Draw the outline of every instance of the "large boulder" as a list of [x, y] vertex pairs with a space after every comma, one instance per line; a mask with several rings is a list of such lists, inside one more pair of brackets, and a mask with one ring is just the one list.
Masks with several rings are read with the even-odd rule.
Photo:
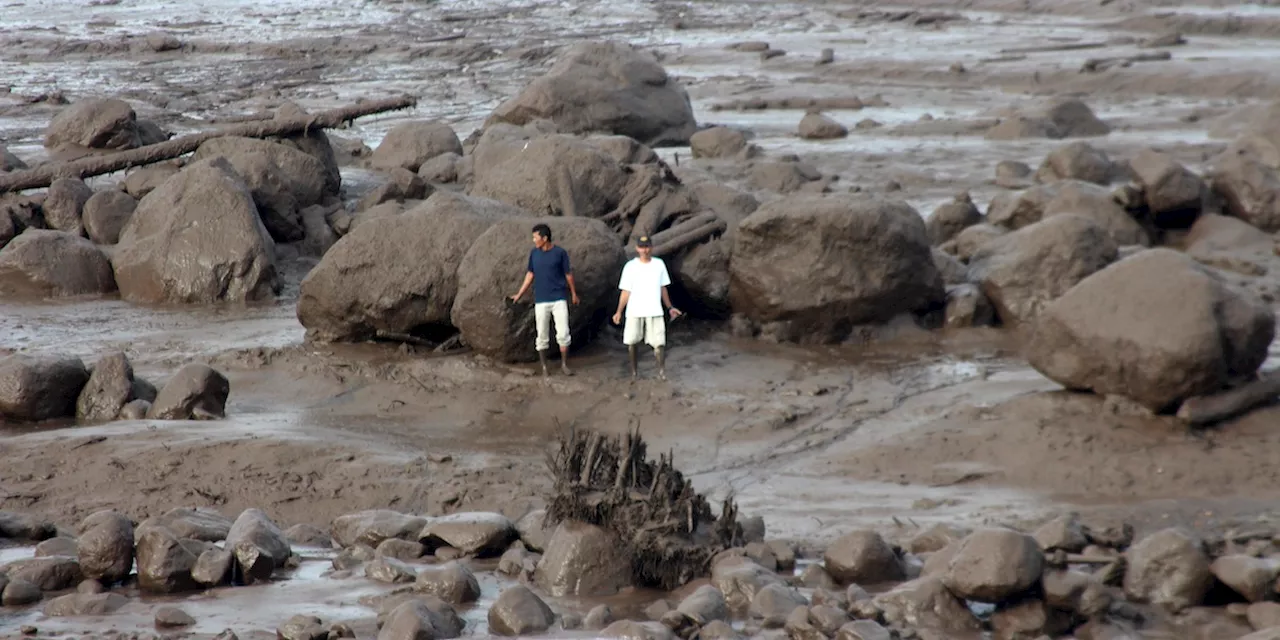
[[76, 411], [77, 398], [91, 376], [79, 358], [65, 358], [16, 354], [0, 359], [0, 418], [16, 421], [36, 421], [54, 418], [73, 417]]
[[475, 241], [497, 221], [528, 215], [523, 210], [491, 200], [442, 191], [436, 193], [423, 204], [399, 216], [378, 219], [362, 224], [340, 239], [303, 280], [297, 311], [299, 320], [307, 330], [309, 340], [360, 340], [374, 338], [379, 331], [409, 334], [452, 332], [450, 315], [458, 289], [458, 266]]
[[78, 396], [76, 414], [79, 419], [94, 421], [112, 420], [116, 418], [125, 404], [134, 398], [134, 372], [126, 355], [122, 351], [104, 355], [95, 365], [87, 383]]
[[180, 538], [209, 542], [215, 542], [223, 540], [227, 537], [233, 522], [215, 511], [205, 508], [178, 507], [170, 510], [161, 515], [146, 519], [136, 527], [135, 538], [140, 538], [142, 532], [151, 527], [164, 528]]
[[1252, 154], [1236, 149], [1230, 149], [1215, 159], [1208, 176], [1212, 190], [1222, 198], [1229, 213], [1267, 232], [1280, 231], [1280, 173]]
[[902, 202], [852, 196], [828, 197], [806, 195], [785, 198], [764, 204], [739, 225], [732, 250], [730, 296], [733, 308], [759, 323], [786, 322], [789, 335], [815, 341], [842, 340], [854, 325], [884, 321], [898, 314], [939, 306], [945, 301], [942, 279], [934, 264], [924, 223], [915, 210]]
[[899, 581], [906, 577], [902, 561], [894, 551], [877, 532], [870, 530], [861, 530], [848, 533], [833, 542], [824, 553], [824, 565], [828, 573], [840, 584], [858, 583], [868, 585]]
[[254, 138], [220, 137], [204, 142], [191, 158], [195, 161], [218, 157], [224, 157], [248, 187], [263, 223], [273, 239], [280, 242], [292, 242], [303, 239], [304, 233], [300, 212], [305, 207], [319, 203], [328, 195], [337, 195], [328, 191], [326, 167], [322, 161], [292, 146]]
[[136, 114], [128, 103], [117, 99], [86, 99], [75, 102], [61, 111], [52, 119], [45, 132], [44, 147], [54, 149], [66, 146], [100, 149], [127, 149], [139, 146], [141, 142]]
[[132, 522], [120, 512], [106, 510], [93, 513], [81, 522], [77, 542], [77, 551], [80, 567], [85, 577], [98, 580], [109, 585], [123, 580], [130, 574], [134, 560], [134, 528]]
[[487, 512], [466, 512], [452, 514], [431, 519], [417, 536], [427, 552], [434, 552], [441, 547], [448, 546], [463, 553], [483, 557], [497, 557], [519, 536], [514, 524], [502, 514]]
[[567, 133], [606, 132], [629, 136], [651, 146], [666, 143], [686, 143], [697, 128], [688, 92], [669, 76], [652, 54], [625, 43], [606, 41], [581, 43], [570, 48], [545, 75], [534, 81], [518, 95], [499, 106], [489, 120], [520, 125], [539, 119], [552, 120], [560, 130]]
[[371, 164], [374, 168], [386, 171], [401, 168], [414, 172], [418, 171], [422, 164], [445, 153], [463, 154], [463, 147], [454, 130], [447, 124], [430, 121], [411, 121], [396, 125], [389, 130], [371, 156]]
[[886, 623], [918, 629], [929, 629], [953, 633], [963, 637], [969, 637], [978, 632], [982, 625], [961, 599], [951, 593], [938, 577], [924, 577], [899, 585], [891, 590], [875, 596], [873, 605], [882, 612]]
[[1212, 586], [1214, 578], [1209, 558], [1204, 551], [1202, 542], [1190, 533], [1176, 527], [1156, 532], [1136, 542], [1125, 554], [1128, 564], [1123, 583], [1125, 594], [1135, 600], [1165, 607], [1175, 611], [1198, 605]]
[[1169, 410], [1189, 396], [1217, 391], [1235, 377], [1254, 373], [1265, 359], [1276, 328], [1273, 312], [1251, 295], [1223, 283], [1188, 256], [1169, 249], [1149, 249], [1115, 263], [1084, 280], [1045, 307], [1037, 319], [1026, 352], [1030, 364], [1047, 377], [1068, 388], [1126, 396], [1155, 411]]
[[244, 510], [233, 524], [227, 535], [225, 549], [233, 553], [243, 576], [264, 579], [268, 578], [275, 569], [284, 566], [292, 553], [290, 544], [278, 526], [261, 510], [252, 508]]
[[504, 202], [544, 216], [572, 216], [599, 217], [613, 210], [623, 198], [623, 187], [629, 181], [624, 167], [605, 151], [576, 137], [565, 135], [535, 135], [525, 130], [500, 127], [485, 132], [474, 152], [474, 173], [470, 194]]
[[191, 363], [178, 370], [160, 391], [153, 402], [147, 418], [164, 420], [212, 419], [225, 417], [225, 405], [230, 392], [230, 384], [225, 376], [207, 365], [199, 363]]
[[544, 601], [523, 585], [516, 585], [508, 588], [500, 594], [488, 612], [488, 622], [491, 633], [502, 636], [525, 636], [546, 631], [554, 623], [554, 613]]
[[125, 300], [143, 303], [186, 303], [239, 302], [269, 299], [280, 289], [274, 258], [275, 246], [262, 223], [249, 190], [225, 159], [217, 158], [194, 163], [142, 199], [121, 236], [113, 261], [116, 279]]
[[0, 295], [58, 297], [108, 294], [116, 290], [116, 283], [111, 264], [106, 255], [90, 241], [74, 234], [58, 231], [28, 228], [0, 250]]
[[91, 240], [97, 244], [110, 245], [116, 244], [124, 228], [132, 217], [137, 205], [137, 200], [126, 192], [115, 189], [107, 189], [94, 194], [84, 203], [82, 220], [86, 233]]
[[535, 572], [535, 579], [539, 587], [553, 597], [576, 596], [588, 597], [611, 595], [631, 583], [631, 559], [617, 552], [622, 546], [614, 536], [600, 527], [583, 523], [566, 521], [557, 527]]
[[193, 579], [191, 573], [199, 557], [171, 532], [163, 527], [154, 526], [139, 529], [136, 544], [136, 557], [139, 588], [145, 592], [156, 593], [174, 593], [199, 589], [200, 585]]
[[731, 242], [722, 237], [693, 247], [667, 260], [673, 285], [670, 289], [673, 301], [680, 309], [702, 315], [722, 318], [729, 313], [730, 257]]
[[330, 532], [335, 543], [342, 547], [349, 547], [359, 544], [375, 547], [385, 540], [392, 539], [414, 540], [430, 520], [424, 517], [405, 514], [395, 511], [382, 509], [364, 511], [340, 516], [334, 519], [330, 527]]
[[1044, 205], [1042, 219], [1063, 214], [1073, 214], [1087, 217], [1107, 232], [1117, 246], [1136, 245], [1150, 245], [1150, 238], [1146, 230], [1115, 199], [1107, 188], [1094, 184], [1077, 180], [1064, 180], [1059, 183], [1057, 194]]
[[[270, 139], [281, 144], [292, 147], [306, 153], [319, 161], [324, 168], [324, 189], [327, 194], [338, 195], [342, 185], [337, 156], [328, 134], [322, 129], [317, 127], [301, 132]], [[282, 120], [308, 117], [309, 113], [294, 102], [286, 102], [277, 109], [274, 119]]]
[[616, 236], [602, 221], [583, 218], [551, 218], [547, 219], [511, 219], [497, 222], [476, 240], [463, 258], [457, 272], [459, 287], [451, 313], [452, 324], [461, 331], [463, 339], [477, 351], [502, 360], [527, 361], [536, 357], [533, 305], [528, 303], [512, 304], [509, 298], [519, 288], [527, 269], [531, 230], [536, 223], [547, 223], [551, 230], [554, 242], [567, 250], [581, 303], [568, 311], [574, 344], [581, 344], [598, 328], [616, 300], [617, 281], [626, 256]]
[[1115, 261], [1118, 254], [1117, 247], [1105, 230], [1083, 216], [1063, 213], [991, 240], [980, 247], [970, 259], [969, 278], [980, 285], [983, 292], [992, 303], [1001, 321], [1009, 325], [1024, 323], [1034, 318], [1050, 302], [1065, 293], [1080, 281]]
[[691, 136], [689, 141], [693, 158], [727, 158], [734, 157], [748, 148], [748, 140], [746, 134], [740, 130], [727, 127], [716, 126], [699, 131]]
[[1010, 529], [989, 528], [976, 531], [961, 541], [941, 578], [946, 587], [957, 596], [969, 600], [998, 604], [1015, 598], [1040, 582], [1044, 567], [1044, 556], [1035, 539], [1031, 536]]

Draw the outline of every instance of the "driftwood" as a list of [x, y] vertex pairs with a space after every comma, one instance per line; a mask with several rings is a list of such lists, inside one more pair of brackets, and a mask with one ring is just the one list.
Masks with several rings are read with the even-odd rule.
[[1005, 54], [1038, 53], [1058, 52], [1102, 48], [1109, 46], [1106, 42], [1093, 42], [1091, 43], [1077, 43], [1011, 48], [1001, 49], [998, 53]]
[[416, 106], [416, 98], [406, 97], [364, 102], [338, 109], [321, 112], [304, 117], [277, 120], [248, 122], [211, 131], [181, 137], [161, 143], [141, 147], [108, 155], [91, 157], [63, 163], [50, 163], [30, 170], [0, 174], [0, 193], [47, 187], [56, 179], [64, 177], [85, 178], [176, 158], [194, 151], [202, 144], [211, 139], [230, 136], [262, 138], [303, 133], [317, 129], [336, 128], [355, 118]]
[[1087, 59], [1083, 64], [1080, 71], [1083, 73], [1104, 71], [1115, 66], [1126, 66], [1137, 62], [1164, 61], [1172, 59], [1171, 53], [1167, 51], [1129, 56], [1124, 56]]
[[[700, 242], [717, 234], [722, 233], [727, 229], [727, 224], [716, 214], [709, 212], [705, 212], [687, 218], [667, 229], [652, 235], [653, 256], [662, 257], [673, 254], [690, 245]], [[636, 257], [635, 245], [627, 245], [626, 253], [628, 257]]]
[[1178, 418], [1192, 425], [1205, 425], [1228, 419], [1245, 413], [1257, 407], [1275, 400], [1280, 396], [1280, 372], [1272, 372], [1260, 376], [1255, 380], [1240, 386], [1217, 394], [1190, 397], [1183, 402], [1176, 414]]
[[647, 460], [645, 443], [637, 432], [615, 437], [590, 430], [571, 430], [561, 436], [558, 450], [548, 455], [548, 466], [554, 480], [553, 492], [547, 508], [546, 522], [550, 527], [568, 519], [596, 525], [612, 533], [620, 543], [618, 559], [629, 559], [634, 584], [671, 590], [709, 572], [711, 559], [719, 552], [742, 543], [742, 528], [737, 522], [737, 509], [731, 498], [725, 500], [718, 518], [708, 503], [673, 465], [673, 454], [659, 455], [658, 461]]

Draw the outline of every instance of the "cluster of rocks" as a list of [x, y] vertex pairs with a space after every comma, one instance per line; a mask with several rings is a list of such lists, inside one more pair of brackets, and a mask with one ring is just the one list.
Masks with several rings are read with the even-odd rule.
[[[90, 514], [71, 532], [22, 514], [0, 512], [0, 537], [21, 542], [37, 542], [34, 558], [13, 561], [0, 567], [0, 603], [6, 606], [30, 605], [50, 596], [43, 609], [46, 616], [106, 615], [120, 608], [129, 600], [118, 591], [133, 586], [145, 594], [173, 594], [232, 584], [250, 584], [269, 579], [275, 571], [295, 561], [288, 537], [260, 510], [248, 509], [233, 522], [212, 510], [180, 508], [137, 523], [117, 511], [105, 510]], [[165, 611], [174, 627], [180, 616]]]
[[1238, 186], [1242, 180], [1275, 180], [1280, 162], [1267, 166], [1260, 136], [1247, 146], [1242, 140], [1217, 159], [1207, 180], [1167, 155], [1147, 148], [1124, 160], [1116, 160], [1084, 141], [1073, 142], [1051, 152], [1037, 170], [1007, 162], [997, 168], [996, 181], [1014, 190], [997, 195], [983, 214], [965, 193], [935, 210], [927, 222], [934, 261], [947, 283], [947, 326], [994, 324], [1016, 327], [1026, 332], [1026, 357], [1037, 370], [1067, 388], [1124, 396], [1155, 412], [1176, 410], [1187, 398], [1220, 392], [1255, 380], [1275, 333], [1273, 286], [1258, 277], [1266, 274], [1275, 258], [1272, 228], [1254, 226], [1265, 219], [1265, 205], [1256, 198], [1241, 206], [1239, 193], [1257, 190]]
[[147, 419], [172, 420], [223, 418], [230, 389], [228, 380], [219, 372], [204, 364], [192, 363], [177, 370], [161, 389], [134, 373], [131, 363], [123, 351], [102, 355], [90, 368], [78, 357], [15, 354], [0, 359], [0, 419], [19, 422], [74, 418], [86, 422]]

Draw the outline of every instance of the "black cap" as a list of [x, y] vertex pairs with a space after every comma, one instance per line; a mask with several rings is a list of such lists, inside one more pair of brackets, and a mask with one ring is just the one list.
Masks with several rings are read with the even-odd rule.
[[636, 247], [643, 247], [647, 248], [652, 246], [651, 239], [648, 235], [638, 236], [636, 243]]

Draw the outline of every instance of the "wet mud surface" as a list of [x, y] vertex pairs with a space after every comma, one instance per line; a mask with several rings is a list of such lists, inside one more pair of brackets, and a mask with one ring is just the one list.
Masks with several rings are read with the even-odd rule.
[[[905, 334], [871, 346], [799, 348], [734, 339], [718, 326], [690, 323], [672, 331], [667, 381], [627, 382], [616, 328], [574, 357], [578, 376], [543, 381], [530, 367], [497, 364], [466, 354], [444, 357], [386, 344], [308, 345], [295, 315], [297, 284], [311, 263], [298, 259], [287, 266], [286, 293], [278, 302], [251, 308], [185, 309], [139, 307], [115, 300], [0, 303], [0, 352], [61, 353], [88, 358], [124, 349], [140, 375], [160, 381], [184, 362], [206, 361], [228, 374], [232, 389], [227, 420], [205, 423], [128, 421], [99, 425], [0, 426], [0, 509], [39, 513], [68, 528], [100, 507], [119, 508], [139, 520], [180, 505], [210, 506], [232, 516], [247, 507], [261, 507], [283, 526], [306, 522], [325, 528], [335, 516], [374, 507], [433, 514], [492, 509], [514, 519], [540, 506], [548, 484], [543, 451], [557, 430], [577, 424], [614, 432], [639, 426], [655, 450], [670, 450], [697, 487], [717, 498], [732, 492], [746, 515], [763, 515], [770, 536], [817, 546], [861, 525], [903, 540], [932, 524], [1029, 523], [1073, 509], [1098, 520], [1125, 518], [1142, 531], [1178, 523], [1217, 533], [1275, 521], [1279, 408], [1264, 409], [1209, 431], [1194, 432], [1172, 419], [1149, 417], [1119, 401], [1062, 392], [1018, 356], [1018, 335], [995, 330]], [[924, 213], [965, 189], [983, 204], [1003, 189], [993, 183], [996, 162], [1016, 159], [1035, 167], [1061, 140], [985, 140], [985, 127], [1009, 110], [1050, 95], [1083, 97], [1114, 131], [1089, 143], [1120, 158], [1152, 144], [1197, 170], [1228, 142], [1241, 110], [1280, 95], [1280, 70], [1268, 63], [1280, 49], [1280, 7], [1256, 5], [979, 1], [900, 3], [917, 17], [900, 21], [879, 3], [625, 2], [463, 2], [255, 3], [226, 0], [205, 3], [17, 0], [0, 11], [0, 142], [29, 161], [42, 159], [42, 130], [65, 96], [111, 95], [177, 134], [270, 111], [287, 99], [313, 110], [408, 92], [420, 100], [413, 110], [364, 119], [333, 135], [375, 147], [388, 128], [406, 119], [440, 118], [465, 138], [501, 102], [546, 68], [559, 44], [604, 36], [657, 47], [668, 70], [689, 88], [699, 122], [746, 127], [769, 155], [795, 153], [846, 187], [893, 192]], [[154, 607], [176, 601], [197, 620], [197, 638], [235, 627], [241, 638], [270, 637], [288, 615], [311, 613], [373, 633], [372, 596], [390, 589], [360, 577], [329, 579], [327, 552], [311, 549], [289, 580], [174, 599], [137, 598], [111, 617], [52, 619], [35, 608], [0, 611], [0, 636], [32, 623], [46, 633], [150, 630]], [[795, 137], [804, 108], [736, 109], [726, 103], [853, 97], [886, 105], [824, 112], [851, 129], [846, 139], [818, 142]], [[1080, 72], [1087, 59], [1149, 52], [1139, 42], [1176, 28], [1189, 40], [1164, 59], [1098, 73]], [[469, 634], [486, 634], [483, 612], [501, 584], [485, 571], [482, 603], [465, 613]], [[788, 53], [767, 60], [726, 46], [757, 39]], [[1023, 53], [1030, 46], [1093, 43], [1095, 48]], [[659, 149], [668, 162], [690, 162], [688, 147]], [[641, 607], [657, 594], [625, 594], [617, 605]], [[343, 179], [357, 191], [368, 173], [347, 167]], [[25, 557], [30, 548], [0, 549], [4, 560]], [[557, 608], [585, 612], [591, 603], [564, 601]], [[1280, 368], [1280, 347], [1274, 346], [1265, 370]], [[832, 64], [814, 65], [824, 48], [835, 49]]]

